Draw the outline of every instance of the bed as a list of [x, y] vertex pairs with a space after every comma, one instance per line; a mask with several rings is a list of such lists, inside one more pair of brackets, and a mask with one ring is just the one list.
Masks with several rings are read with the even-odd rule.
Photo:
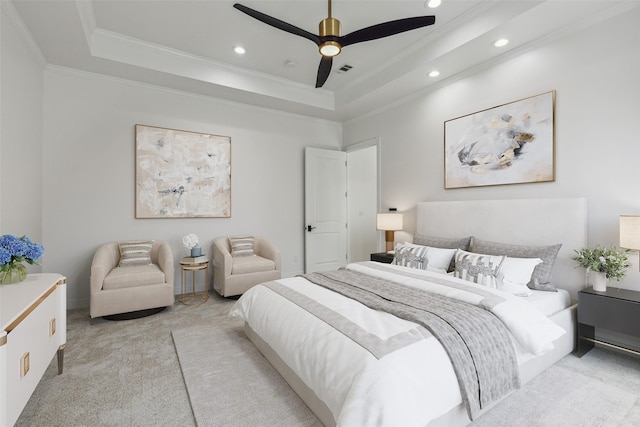
[[[575, 346], [575, 299], [584, 279], [571, 263], [572, 250], [586, 245], [586, 200], [579, 198], [417, 203], [415, 241], [402, 246], [396, 256], [399, 266], [371, 262], [353, 263], [336, 272], [320, 272], [258, 285], [243, 295], [229, 313], [245, 320], [245, 333], [326, 426], [415, 425], [443, 426], [466, 425], [573, 350]], [[479, 284], [462, 275], [472, 271], [486, 271], [464, 261], [481, 259], [501, 270], [501, 282], [508, 283], [515, 276], [505, 271], [527, 271], [530, 277], [539, 276], [543, 259], [524, 269], [506, 269], [506, 260], [521, 262], [517, 252], [524, 247], [555, 247], [552, 283], [529, 282], [542, 290], [529, 290], [526, 297], [518, 294], [522, 288], [497, 288], [494, 275], [487, 273], [475, 274], [474, 280], [489, 281]], [[438, 242], [449, 242], [472, 236], [483, 253], [473, 252], [469, 245], [464, 249], [437, 247]], [[414, 255], [425, 247], [429, 248], [431, 268], [416, 268]], [[450, 250], [458, 266], [454, 273], [448, 272], [449, 259], [436, 259]], [[514, 249], [512, 254], [486, 254]], [[411, 256], [400, 256], [406, 249]]]

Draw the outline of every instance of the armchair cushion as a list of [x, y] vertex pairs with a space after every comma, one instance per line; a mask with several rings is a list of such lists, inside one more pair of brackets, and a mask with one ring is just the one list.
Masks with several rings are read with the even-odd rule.
[[247, 256], [235, 257], [233, 260], [231, 275], [239, 274], [243, 274], [267, 271], [272, 271], [276, 269], [276, 266], [273, 260], [268, 259], [255, 255]]
[[146, 265], [152, 264], [150, 252], [154, 241], [127, 241], [119, 243], [120, 255], [119, 267], [124, 267]]
[[165, 275], [157, 264], [151, 264], [149, 265], [142, 265], [126, 267], [117, 267], [108, 273], [103, 282], [103, 289], [107, 290], [128, 288], [156, 284], [165, 282]]

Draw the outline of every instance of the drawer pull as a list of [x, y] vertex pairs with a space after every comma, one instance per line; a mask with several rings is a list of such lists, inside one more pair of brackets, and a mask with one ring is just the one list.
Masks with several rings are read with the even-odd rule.
[[49, 336], [53, 336], [55, 334], [56, 330], [56, 318], [52, 318], [49, 323]]
[[26, 376], [29, 371], [30, 367], [30, 356], [29, 352], [25, 352], [20, 359], [20, 376], [22, 377]]

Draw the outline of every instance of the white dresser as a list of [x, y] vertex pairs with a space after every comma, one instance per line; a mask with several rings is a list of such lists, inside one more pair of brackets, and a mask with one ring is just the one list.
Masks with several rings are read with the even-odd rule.
[[28, 274], [24, 281], [16, 284], [0, 285], [0, 427], [11, 426], [15, 423], [55, 354], [58, 354], [58, 374], [62, 374], [63, 364], [63, 353], [66, 340], [66, 278], [58, 274], [45, 273], [43, 274]]

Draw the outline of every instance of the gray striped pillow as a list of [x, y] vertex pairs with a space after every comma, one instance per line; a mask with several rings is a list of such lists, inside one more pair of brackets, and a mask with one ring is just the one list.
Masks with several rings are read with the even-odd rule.
[[141, 241], [131, 241], [119, 242], [120, 254], [120, 258], [119, 267], [126, 267], [152, 264], [150, 256], [150, 252], [153, 242], [153, 241]]
[[501, 265], [506, 257], [500, 256], [472, 253], [458, 249], [455, 256], [455, 268], [454, 277], [473, 282], [491, 288], [498, 288], [497, 277], [500, 271]]
[[236, 256], [250, 256], [255, 255], [254, 244], [254, 236], [237, 236], [231, 237], [230, 235], [229, 240], [231, 247], [231, 255], [235, 257]]
[[395, 247], [395, 255], [392, 264], [414, 268], [427, 270], [428, 262], [427, 256], [428, 248], [424, 246], [398, 243]]

